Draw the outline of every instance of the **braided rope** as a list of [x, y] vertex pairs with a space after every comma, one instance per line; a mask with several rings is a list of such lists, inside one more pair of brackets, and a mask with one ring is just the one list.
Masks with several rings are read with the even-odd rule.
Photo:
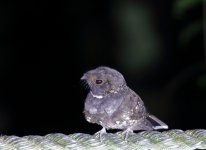
[[33, 135], [21, 137], [15, 136], [0, 136], [0, 150], [71, 150], [69, 149], [78, 150], [93, 150], [91, 149], [100, 150], [185, 150], [202, 149], [206, 149], [206, 130], [201, 129], [189, 130], [185, 131], [174, 129], [175, 130], [170, 130], [162, 132], [154, 131], [143, 131], [138, 133], [134, 133], [129, 135], [126, 142], [123, 137], [122, 132], [119, 132], [114, 134], [108, 133], [103, 135], [102, 143], [97, 137], [92, 135], [80, 133], [76, 133], [68, 135], [60, 134], [62, 133], [49, 134], [45, 136], [35, 136]]

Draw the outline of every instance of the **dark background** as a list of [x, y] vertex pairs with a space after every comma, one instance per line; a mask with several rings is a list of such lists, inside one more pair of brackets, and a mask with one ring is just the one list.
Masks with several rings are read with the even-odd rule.
[[82, 113], [84, 102], [87, 92], [80, 84], [80, 78], [84, 72], [101, 65], [113, 67], [123, 74], [129, 86], [141, 96], [150, 111], [169, 125], [170, 129], [178, 128], [184, 130], [198, 128], [206, 128], [205, 116], [206, 112], [206, 79], [205, 58], [203, 34], [203, 6], [201, 0], [190, 1], [182, 0], [175, 1], [155, 0], [141, 1], [136, 0], [118, 1], [113, 0], [109, 1], [47, 1], [0, 1], [0, 8], [0, 121], [0, 134], [14, 134], [20, 136], [32, 134], [43, 135], [56, 132], [67, 134], [78, 132], [91, 133], [98, 131], [101, 127], [86, 122]]

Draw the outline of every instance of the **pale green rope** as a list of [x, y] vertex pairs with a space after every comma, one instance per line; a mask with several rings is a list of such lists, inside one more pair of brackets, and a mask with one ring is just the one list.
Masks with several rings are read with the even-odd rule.
[[130, 134], [128, 137], [127, 141], [125, 141], [121, 131], [115, 134], [109, 133], [103, 135], [102, 143], [96, 136], [92, 135], [80, 133], [76, 133], [68, 135], [60, 134], [62, 133], [49, 134], [45, 136], [35, 136], [33, 135], [21, 137], [13, 136], [0, 136], [0, 150], [65, 150], [69, 149], [78, 150], [134, 150], [185, 150], [202, 149], [206, 149], [206, 130], [201, 129], [189, 130], [185, 131], [174, 129], [176, 130], [170, 130], [162, 132], [154, 131], [143, 131], [138, 133]]

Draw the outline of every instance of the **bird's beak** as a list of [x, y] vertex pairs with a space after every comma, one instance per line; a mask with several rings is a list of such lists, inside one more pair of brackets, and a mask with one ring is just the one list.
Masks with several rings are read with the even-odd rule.
[[81, 80], [86, 80], [86, 75], [84, 74], [81, 78]]

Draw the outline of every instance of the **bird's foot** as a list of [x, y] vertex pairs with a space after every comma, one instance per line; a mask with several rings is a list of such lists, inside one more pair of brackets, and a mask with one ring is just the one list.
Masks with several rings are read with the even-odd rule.
[[134, 131], [129, 128], [126, 129], [126, 130], [122, 132], [123, 136], [124, 136], [124, 140], [127, 141], [128, 137], [128, 136], [130, 133], [134, 133], [132, 132]]
[[101, 130], [95, 133], [95, 137], [96, 135], [102, 143], [102, 135], [107, 133], [105, 128], [103, 127]]

